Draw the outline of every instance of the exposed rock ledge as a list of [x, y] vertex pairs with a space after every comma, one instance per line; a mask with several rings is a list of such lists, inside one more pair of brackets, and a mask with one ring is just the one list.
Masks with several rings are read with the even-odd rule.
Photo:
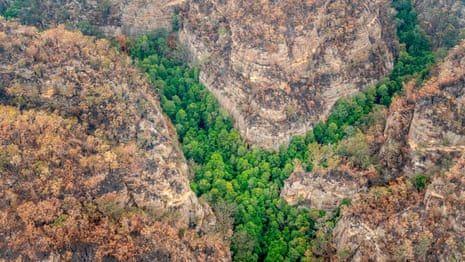
[[308, 173], [301, 171], [294, 171], [291, 175], [285, 182], [285, 184], [281, 192], [281, 196], [291, 205], [296, 205], [308, 209], [320, 209], [331, 213], [335, 208], [339, 206], [344, 198], [351, 199], [355, 193], [362, 192], [367, 190], [365, 178], [355, 178], [347, 171], [335, 169], [330, 170], [320, 171]]

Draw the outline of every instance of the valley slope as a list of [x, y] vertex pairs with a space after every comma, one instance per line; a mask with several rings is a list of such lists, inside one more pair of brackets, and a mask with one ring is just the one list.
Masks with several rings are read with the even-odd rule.
[[91, 38], [59, 28], [40, 32], [35, 29], [0, 20], [0, 131], [1, 184], [0, 211], [0, 259], [8, 259], [93, 261], [104, 259], [174, 260], [178, 261], [211, 259], [217, 261], [231, 259], [225, 242], [211, 234], [199, 239], [197, 232], [209, 233], [214, 225], [215, 218], [208, 205], [200, 203], [189, 187], [187, 164], [177, 144], [174, 129], [161, 111], [158, 100], [145, 79], [133, 65], [131, 59], [111, 48], [108, 41]]

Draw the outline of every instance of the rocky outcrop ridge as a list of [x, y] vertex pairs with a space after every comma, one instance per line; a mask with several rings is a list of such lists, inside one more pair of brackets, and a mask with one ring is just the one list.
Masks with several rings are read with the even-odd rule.
[[369, 194], [361, 196], [354, 200], [355, 204], [347, 209], [342, 219], [337, 225], [333, 232], [335, 247], [338, 254], [344, 253], [346, 261], [363, 261], [367, 260], [380, 261], [401, 261], [405, 260], [426, 261], [442, 261], [453, 260], [460, 261], [465, 259], [465, 253], [463, 249], [463, 235], [465, 231], [464, 202], [465, 165], [463, 155], [449, 171], [435, 176], [425, 192], [419, 194], [409, 183], [402, 182], [394, 184], [387, 188], [374, 188]]
[[112, 0], [112, 3], [116, 6], [118, 11], [116, 14], [121, 20], [121, 26], [116, 26], [110, 25], [104, 28], [108, 35], [113, 35], [121, 33], [131, 37], [150, 32], [156, 29], [164, 29], [168, 31], [171, 31], [176, 10], [187, 0], [140, 0], [124, 1]]
[[291, 205], [296, 205], [303, 208], [324, 210], [327, 212], [331, 212], [336, 208], [341, 205], [343, 199], [351, 199], [357, 193], [362, 192], [367, 190], [366, 184], [367, 180], [365, 175], [359, 178], [353, 176], [352, 170], [340, 168], [341, 169], [334, 169], [317, 171], [309, 173], [301, 170], [294, 171], [286, 181], [284, 186], [281, 192], [281, 196]]
[[437, 78], [432, 80], [416, 94], [416, 103], [413, 117], [408, 135], [409, 143], [412, 153], [415, 157], [413, 165], [414, 173], [426, 173], [437, 165], [446, 165], [445, 160], [447, 159], [452, 160], [464, 152], [465, 146], [465, 94], [464, 90], [465, 78], [465, 44], [463, 43], [451, 50], [451, 53], [440, 67], [440, 72]]
[[305, 133], [318, 121], [323, 120], [337, 99], [349, 96], [368, 85], [375, 83], [391, 71], [396, 44], [389, 0], [363, 1], [348, 3], [341, 1], [263, 1], [259, 2], [241, 1], [210, 1], [188, 1], [181, 16], [182, 42], [186, 43], [192, 52], [194, 61], [201, 66], [201, 80], [218, 99], [223, 107], [231, 113], [242, 135], [254, 144], [266, 147], [274, 147], [287, 142], [292, 135]]
[[386, 181], [404, 175], [404, 173], [409, 171], [411, 167], [411, 157], [410, 152], [408, 131], [411, 125], [414, 112], [415, 104], [408, 99], [402, 98], [394, 98], [387, 113], [386, 120], [386, 125], [383, 134], [384, 140], [379, 155], [383, 169], [383, 179]]
[[133, 65], [130, 59], [111, 48], [108, 41], [91, 38], [59, 28], [39, 33], [36, 29], [20, 26], [0, 20], [0, 131], [1, 186], [0, 201], [0, 259], [12, 260], [19, 258], [34, 260], [52, 259], [58, 253], [60, 260], [138, 259], [149, 260], [229, 260], [229, 255], [221, 238], [210, 241], [196, 236], [197, 231], [207, 232], [215, 217], [208, 206], [201, 204], [190, 189], [186, 162], [177, 144], [174, 129], [162, 113], [157, 98], [144, 78]]

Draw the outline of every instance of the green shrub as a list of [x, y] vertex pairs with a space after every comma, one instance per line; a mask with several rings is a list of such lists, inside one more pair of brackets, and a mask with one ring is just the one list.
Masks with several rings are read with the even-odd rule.
[[426, 188], [427, 182], [427, 177], [423, 174], [418, 174], [411, 179], [412, 181], [413, 186], [415, 187], [417, 191], [421, 191]]

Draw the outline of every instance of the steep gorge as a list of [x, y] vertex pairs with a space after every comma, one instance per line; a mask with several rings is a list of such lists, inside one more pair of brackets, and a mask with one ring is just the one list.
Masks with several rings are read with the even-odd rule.
[[393, 66], [394, 57], [397, 49], [390, 5], [389, 1], [364, 1], [348, 3], [341, 1], [263, 1], [259, 2], [237, 1], [189, 1], [180, 16], [181, 26], [181, 40], [188, 45], [193, 54], [193, 59], [201, 68], [201, 80], [218, 99], [221, 105], [231, 113], [241, 134], [253, 144], [268, 148], [289, 142], [292, 135], [306, 133], [317, 121], [324, 120], [337, 99], [350, 96], [369, 85], [374, 84], [389, 73]]
[[[240, 1], [150, 1], [146, 0], [126, 1], [109, 0], [101, 2], [53, 1], [42, 2], [31, 1], [10, 1], [9, 13], [18, 17], [24, 22], [41, 27], [64, 23], [73, 28], [78, 28], [88, 33], [112, 36], [122, 34], [132, 37], [160, 28], [171, 30], [176, 21], [179, 25], [181, 42], [186, 45], [191, 54], [192, 63], [200, 66], [202, 83], [214, 94], [221, 104], [234, 118], [235, 126], [250, 143], [261, 147], [272, 148], [288, 143], [293, 135], [302, 134], [311, 129], [317, 122], [325, 119], [335, 102], [342, 97], [349, 97], [358, 91], [376, 83], [391, 71], [398, 48], [395, 36], [395, 27], [392, 19], [393, 11], [388, 0], [352, 2], [348, 4], [343, 1], [324, 2], [307, 0], [291, 1], [287, 0], [254, 2]], [[30, 10], [26, 7], [32, 4], [37, 5], [37, 9]], [[174, 18], [176, 12], [180, 12], [178, 18]]]
[[[260, 4], [222, 1], [193, 2], [185, 3], [180, 17], [181, 37], [193, 51], [192, 61], [202, 68], [201, 79], [233, 116], [243, 135], [254, 144], [266, 147], [275, 147], [288, 141], [292, 134], [305, 132], [330, 109], [338, 96], [349, 96], [367, 84], [376, 82], [390, 71], [396, 48], [394, 36], [384, 38], [393, 32], [388, 7], [373, 15], [370, 10], [376, 9], [381, 1], [373, 3], [361, 11], [354, 7], [342, 7], [336, 0], [323, 5], [310, 2], [281, 3], [274, 1], [265, 1]], [[308, 208], [322, 208], [329, 211], [337, 206], [346, 198], [353, 198], [355, 206], [348, 208], [334, 234], [336, 251], [351, 259], [380, 258], [413, 259], [438, 258], [447, 259], [447, 254], [461, 258], [461, 238], [452, 231], [461, 233], [462, 209], [455, 213], [450, 210], [463, 199], [460, 191], [463, 165], [463, 80], [461, 47], [457, 47], [441, 68], [439, 77], [418, 91], [410, 88], [405, 98], [395, 98], [389, 110], [385, 112], [386, 126], [382, 131], [378, 128], [366, 139], [375, 157], [380, 160], [381, 171], [372, 169], [360, 171], [360, 167], [342, 159], [343, 165], [336, 169], [316, 170], [310, 174], [297, 169], [289, 181], [297, 185], [286, 190], [296, 203]], [[109, 35], [120, 32], [132, 35], [151, 29], [150, 15], [131, 21], [134, 16], [130, 15], [126, 21], [115, 19], [117, 27], [102, 25], [102, 29]], [[41, 104], [43, 100], [24, 98], [22, 89], [14, 86], [8, 92], [28, 117], [31, 105]], [[424, 192], [418, 192], [413, 181], [420, 174], [426, 174], [431, 184]], [[172, 9], [164, 9], [167, 13], [157, 18], [156, 27], [171, 27]], [[321, 14], [318, 25], [326, 25], [324, 32], [308, 30], [316, 22], [304, 14], [315, 12]], [[373, 187], [373, 177], [381, 175], [384, 181], [392, 181], [388, 187]], [[424, 27], [429, 23], [427, 15], [421, 16], [421, 1], [416, 1]], [[356, 21], [333, 18], [334, 24], [324, 17], [347, 17], [347, 13]], [[68, 112], [60, 107], [61, 100], [55, 104], [47, 100], [58, 112]], [[426, 230], [423, 225], [447, 224], [434, 230]], [[105, 67], [106, 61], [92, 61], [92, 66]], [[322, 165], [331, 165], [333, 159], [319, 159]], [[401, 231], [406, 227], [415, 232], [408, 237]], [[305, 45], [313, 41], [317, 56]], [[67, 84], [53, 88], [66, 94]], [[194, 220], [191, 215], [184, 215], [184, 225]], [[367, 32], [360, 33], [361, 24], [371, 26]], [[364, 51], [353, 47], [361, 43], [367, 44]], [[369, 32], [381, 32], [381, 38], [374, 38]], [[328, 182], [334, 187], [320, 190]], [[182, 207], [182, 213], [187, 214], [190, 208]], [[446, 5], [452, 1], [441, 1], [441, 8]], [[167, 230], [172, 236], [177, 234], [176, 230]], [[125, 22], [139, 27], [124, 27]], [[167, 200], [163, 195], [157, 205]], [[391, 216], [395, 218], [385, 221], [381, 218]], [[39, 75], [43, 73], [40, 67], [35, 69]], [[102, 197], [103, 203], [113, 195]], [[288, 14], [299, 14], [296, 20]], [[389, 206], [384, 210], [379, 210], [378, 206]], [[31, 118], [45, 118], [40, 114]], [[113, 138], [117, 137], [114, 133], [106, 136]], [[3, 111], [8, 112], [14, 108], [8, 107]], [[438, 43], [436, 47], [442, 47], [445, 43]], [[444, 177], [439, 177], [437, 173], [445, 173]], [[173, 192], [166, 192], [169, 199]], [[319, 201], [307, 201], [316, 197]]]

